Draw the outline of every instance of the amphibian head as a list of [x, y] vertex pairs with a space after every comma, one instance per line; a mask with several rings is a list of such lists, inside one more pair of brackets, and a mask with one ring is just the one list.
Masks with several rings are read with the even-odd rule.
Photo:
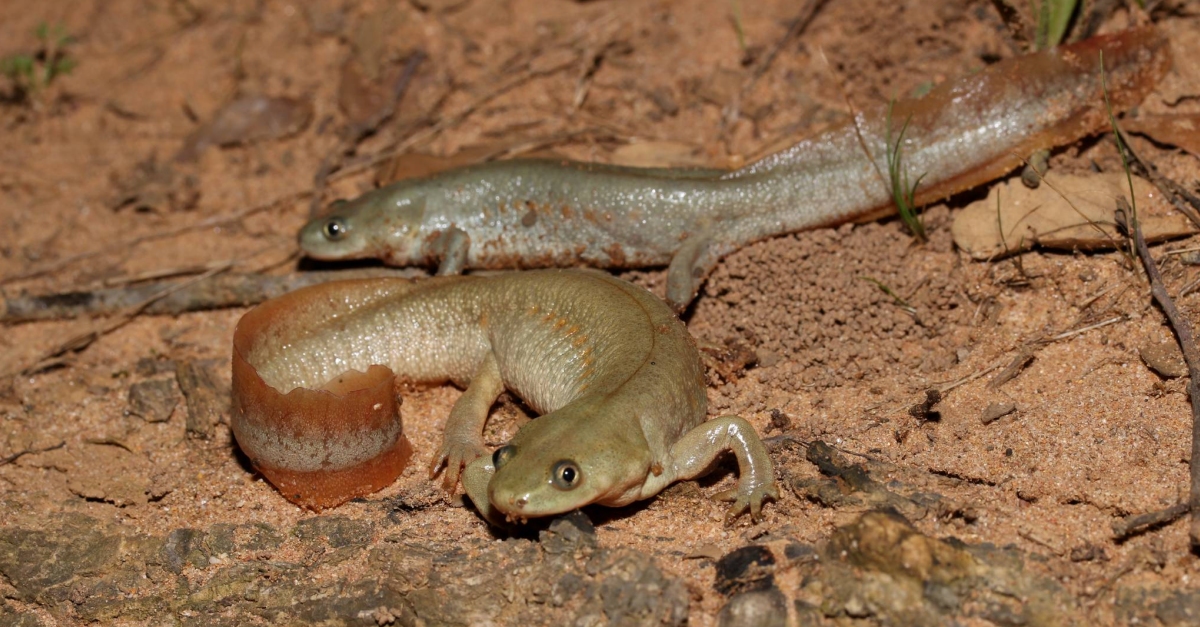
[[369, 192], [355, 199], [334, 201], [325, 215], [311, 221], [299, 232], [299, 246], [308, 257], [323, 260], [342, 260], [372, 258], [380, 258], [393, 265], [406, 265], [420, 262], [424, 255], [420, 249], [419, 234], [425, 210], [424, 196], [411, 192], [406, 186], [394, 185]]
[[[498, 513], [511, 521], [565, 513], [592, 503], [619, 505], [635, 500], [650, 468], [650, 455], [641, 434], [584, 433], [569, 428], [551, 414], [537, 419], [524, 427], [510, 443], [496, 450], [493, 455], [495, 472], [488, 485], [488, 500]], [[588, 421], [583, 423], [575, 422], [582, 430], [597, 429], [603, 422]]]

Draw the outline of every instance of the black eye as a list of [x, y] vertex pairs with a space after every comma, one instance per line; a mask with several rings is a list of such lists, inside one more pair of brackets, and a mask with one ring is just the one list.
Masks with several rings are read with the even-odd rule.
[[497, 449], [493, 454], [493, 461], [494, 469], [498, 469], [511, 458], [516, 452], [515, 446], [511, 445], [506, 445]]
[[574, 462], [568, 460], [564, 460], [556, 463], [553, 467], [551, 481], [554, 486], [562, 490], [570, 490], [577, 486], [581, 478], [581, 473], [578, 467]]
[[336, 241], [341, 239], [346, 235], [347, 231], [345, 223], [339, 218], [333, 218], [326, 222], [323, 228], [323, 233], [326, 238], [332, 241]]

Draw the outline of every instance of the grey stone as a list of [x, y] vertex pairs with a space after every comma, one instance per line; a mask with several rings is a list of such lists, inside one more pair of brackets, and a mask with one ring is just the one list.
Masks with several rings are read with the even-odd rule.
[[787, 600], [777, 588], [771, 587], [766, 589], [742, 593], [731, 598], [718, 615], [718, 624], [722, 627], [785, 627], [787, 623]]

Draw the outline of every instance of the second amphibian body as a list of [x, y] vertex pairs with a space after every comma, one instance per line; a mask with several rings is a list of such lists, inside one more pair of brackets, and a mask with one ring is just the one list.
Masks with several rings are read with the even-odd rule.
[[469, 268], [499, 269], [558, 266], [637, 267], [668, 265], [667, 299], [678, 311], [688, 304], [720, 257], [763, 238], [820, 226], [872, 218], [891, 211], [892, 190], [887, 178], [889, 159], [898, 159], [909, 180], [920, 180], [915, 202], [922, 205], [991, 180], [1014, 168], [1035, 151], [1067, 144], [1107, 125], [1100, 67], [1102, 57], [1113, 107], [1129, 107], [1141, 101], [1170, 65], [1165, 39], [1152, 28], [1142, 28], [1002, 61], [974, 74], [941, 84], [923, 98], [897, 101], [892, 108], [873, 108], [844, 124], [734, 172], [640, 169], [556, 161], [520, 160], [490, 163], [449, 171], [427, 178], [401, 181], [332, 207], [329, 214], [306, 225], [299, 237], [303, 252], [317, 259], [379, 258], [392, 265], [437, 265], [439, 274], [455, 274]]
[[[382, 364], [404, 379], [420, 382], [453, 381], [466, 387], [450, 414], [434, 467], [444, 467], [446, 485], [452, 489], [461, 475], [465, 491], [484, 516], [494, 522], [558, 514], [594, 503], [615, 507], [651, 497], [675, 481], [700, 476], [727, 450], [736, 456], [739, 472], [737, 486], [717, 497], [733, 501], [730, 517], [748, 511], [757, 519], [764, 499], [779, 497], [767, 451], [748, 422], [733, 415], [706, 420], [706, 393], [700, 357], [685, 327], [662, 301], [642, 288], [595, 271], [545, 270], [480, 277], [444, 277], [418, 282], [390, 279], [337, 282], [298, 290], [246, 314], [235, 333], [233, 429], [240, 447], [287, 498], [317, 509], [360, 495], [362, 490], [313, 500], [302, 494], [307, 485], [334, 475], [337, 491], [350, 470], [373, 466], [373, 456], [389, 454], [399, 428], [342, 429], [342, 424], [295, 424], [297, 412], [266, 410], [247, 384], [248, 372], [282, 394], [298, 389], [337, 389], [342, 373]], [[512, 440], [489, 455], [482, 436], [492, 403], [507, 388], [542, 416], [521, 427]], [[337, 395], [325, 394], [317, 403], [335, 402]]]

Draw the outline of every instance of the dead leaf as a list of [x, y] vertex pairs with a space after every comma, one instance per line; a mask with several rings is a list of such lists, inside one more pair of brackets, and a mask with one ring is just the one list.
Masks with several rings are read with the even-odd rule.
[[1176, 146], [1195, 156], [1200, 157], [1200, 114], [1165, 114], [1163, 115], [1146, 115], [1133, 119], [1127, 119], [1122, 122], [1121, 126], [1127, 131], [1147, 136], [1157, 143]]
[[[955, 243], [975, 259], [986, 259], [1027, 250], [1035, 245], [1064, 250], [1089, 250], [1110, 249], [1124, 242], [1113, 223], [1117, 196], [1128, 197], [1128, 182], [1123, 172], [1078, 176], [1050, 172], [1037, 189], [1028, 189], [1015, 177], [993, 187], [985, 199], [972, 203], [956, 216], [952, 229]], [[1195, 229], [1184, 216], [1176, 212], [1151, 183], [1134, 176], [1133, 181], [1139, 220], [1147, 240], [1155, 241], [1192, 234]]]
[[403, 65], [386, 67], [381, 78], [376, 80], [370, 79], [365, 72], [361, 63], [356, 57], [350, 57], [343, 65], [339, 81], [338, 104], [348, 120], [348, 138], [356, 140], [372, 133], [385, 121], [392, 118], [403, 95], [408, 92], [426, 56], [419, 50], [410, 55]]
[[339, 78], [338, 93], [338, 106], [346, 117], [351, 127], [370, 127], [372, 120], [381, 116], [380, 112], [386, 108], [390, 110], [392, 106], [391, 90], [386, 87], [383, 81], [368, 81], [365, 70], [354, 56], [344, 62]]
[[376, 183], [381, 187], [400, 180], [427, 177], [449, 169], [475, 164], [497, 152], [498, 148], [493, 145], [477, 145], [465, 148], [447, 157], [421, 153], [410, 153], [398, 155], [382, 164], [376, 172]]
[[113, 181], [117, 190], [108, 204], [110, 209], [117, 210], [126, 207], [132, 207], [135, 211], [152, 212], [189, 210], [196, 205], [200, 196], [199, 183], [195, 176], [188, 174], [180, 174], [168, 163], [159, 163], [153, 154], [150, 158], [137, 164], [133, 172], [126, 178]]
[[176, 161], [194, 161], [209, 145], [230, 146], [286, 137], [305, 129], [312, 117], [312, 105], [307, 101], [284, 97], [251, 96], [238, 99], [227, 105], [216, 114], [213, 120], [190, 137], [183, 148], [176, 156]]

